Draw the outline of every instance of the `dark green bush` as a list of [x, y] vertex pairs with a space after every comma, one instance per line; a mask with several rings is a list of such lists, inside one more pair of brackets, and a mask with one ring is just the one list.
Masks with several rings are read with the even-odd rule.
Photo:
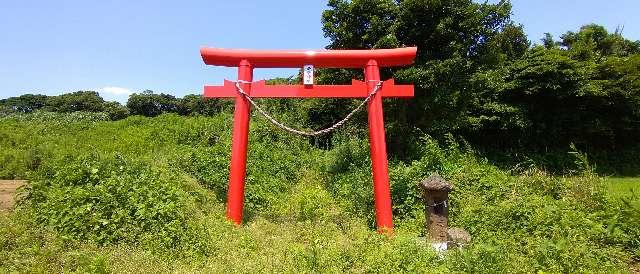
[[117, 102], [105, 102], [105, 107], [104, 111], [108, 114], [111, 120], [118, 120], [126, 118], [129, 114], [129, 110], [124, 106]]
[[132, 115], [141, 115], [149, 117], [157, 116], [163, 113], [168, 113], [177, 112], [178, 108], [177, 99], [173, 96], [169, 94], [155, 94], [151, 91], [146, 91], [139, 94], [137, 93], [130, 95], [126, 105]]

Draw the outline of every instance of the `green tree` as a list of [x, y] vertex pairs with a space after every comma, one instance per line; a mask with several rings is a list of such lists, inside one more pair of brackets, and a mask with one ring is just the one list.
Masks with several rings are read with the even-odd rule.
[[[324, 33], [330, 40], [329, 49], [347, 49], [418, 46], [418, 54], [415, 64], [410, 67], [381, 70], [383, 80], [392, 76], [400, 82], [409, 82], [416, 86], [415, 97], [407, 101], [387, 100], [385, 104], [385, 118], [388, 130], [390, 151], [397, 154], [406, 151], [414, 136], [406, 133], [415, 130], [441, 138], [451, 132], [483, 146], [541, 148], [565, 148], [572, 143], [588, 148], [608, 149], [631, 144], [637, 139], [640, 126], [638, 103], [639, 98], [637, 57], [640, 53], [640, 42], [625, 39], [620, 28], [613, 33], [596, 24], [585, 25], [576, 32], [566, 32], [557, 42], [548, 32], [542, 40], [543, 46], [531, 47], [521, 26], [510, 19], [511, 5], [509, 1], [476, 3], [470, 0], [407, 0], [399, 1], [331, 0], [322, 18]], [[353, 106], [337, 100], [329, 100], [308, 109], [307, 116], [314, 127], [336, 120]], [[352, 78], [362, 78], [362, 70], [321, 70], [318, 74], [319, 83], [347, 83]]]
[[191, 94], [177, 100], [177, 112], [181, 115], [212, 115], [218, 112], [222, 109], [224, 103], [220, 99], [205, 98], [201, 95], [195, 95]]
[[545, 33], [543, 39], [542, 37], [541, 41], [546, 49], [551, 49], [557, 46], [556, 42], [554, 40], [553, 35], [550, 33]]
[[[470, 132], [477, 126], [471, 122], [482, 118], [482, 114], [472, 112], [488, 102], [473, 91], [474, 85], [471, 80], [477, 73], [482, 74], [511, 60], [523, 56], [530, 45], [520, 25], [515, 24], [510, 18], [511, 8], [509, 1], [500, 1], [496, 4], [476, 3], [470, 0], [406, 0], [402, 1], [382, 0], [373, 1], [357, 0], [333, 0], [328, 3], [329, 9], [323, 13], [322, 20], [325, 34], [331, 41], [327, 48], [331, 49], [350, 48], [380, 48], [410, 46], [418, 46], [418, 54], [414, 67], [386, 69], [381, 72], [383, 79], [394, 77], [401, 82], [413, 82], [416, 87], [415, 98], [407, 101], [388, 101], [385, 105], [391, 151], [402, 152], [412, 136], [406, 133], [414, 129], [440, 136], [450, 132]], [[362, 72], [354, 70], [325, 70], [318, 73], [318, 80], [332, 79], [329, 82], [347, 82], [351, 77], [362, 79]], [[341, 109], [333, 112], [342, 114], [353, 105], [330, 102], [324, 109]], [[323, 123], [323, 118], [314, 120]]]
[[130, 95], [126, 105], [132, 115], [141, 115], [149, 117], [153, 117], [166, 112], [177, 112], [178, 110], [177, 100], [174, 96], [167, 94], [154, 94], [153, 91], [146, 90], [141, 93], [135, 93]]
[[[603, 47], [594, 41], [606, 41], [606, 35], [595, 35], [605, 37], [584, 42], [585, 35], [579, 32], [571, 47], [564, 49], [559, 48], [533, 47], [523, 58], [513, 61], [504, 67], [493, 72], [499, 76], [480, 83], [479, 87], [485, 87], [494, 93], [492, 101], [508, 109], [512, 109], [516, 116], [508, 116], [508, 112], [502, 113], [496, 121], [503, 122], [492, 127], [484, 125], [482, 134], [477, 135], [485, 144], [494, 142], [504, 146], [509, 143], [521, 145], [532, 148], [563, 148], [574, 142], [582, 148], [601, 150], [610, 150], [634, 145], [640, 137], [640, 54], [614, 56], [612, 52], [597, 50]], [[581, 47], [591, 44], [591, 51]], [[495, 134], [487, 134], [486, 130], [493, 129]], [[565, 35], [565, 48], [567, 37], [572, 35]]]
[[106, 102], [104, 106], [105, 106], [105, 111], [109, 116], [111, 120], [118, 120], [126, 118], [129, 114], [130, 114], [128, 109], [124, 106], [118, 102]]
[[560, 44], [571, 52], [574, 58], [582, 60], [590, 60], [596, 58], [608, 56], [627, 56], [640, 53], [640, 41], [631, 41], [622, 37], [622, 32], [619, 28], [613, 33], [609, 33], [604, 27], [596, 24], [583, 25], [578, 32], [569, 31], [561, 36]]
[[104, 111], [104, 107], [105, 101], [96, 91], [78, 91], [76, 92], [48, 97], [45, 109], [49, 111], [58, 112], [73, 112], [77, 111], [98, 112]]
[[28, 113], [45, 107], [48, 98], [46, 95], [34, 94], [26, 94], [16, 97], [11, 97], [6, 99], [0, 100], [0, 105], [6, 108], [7, 111], [11, 111], [18, 112]]

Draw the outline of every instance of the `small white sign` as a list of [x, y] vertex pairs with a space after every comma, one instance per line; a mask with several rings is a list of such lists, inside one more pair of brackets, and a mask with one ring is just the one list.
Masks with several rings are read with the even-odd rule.
[[312, 65], [305, 65], [303, 69], [303, 84], [306, 85], [313, 85], [314, 83], [314, 66]]

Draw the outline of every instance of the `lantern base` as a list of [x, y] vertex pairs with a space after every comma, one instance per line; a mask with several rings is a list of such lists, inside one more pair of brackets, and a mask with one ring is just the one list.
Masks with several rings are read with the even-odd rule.
[[448, 246], [447, 242], [443, 242], [439, 243], [431, 243], [431, 245], [436, 251], [436, 252], [440, 254], [446, 252], [448, 248]]

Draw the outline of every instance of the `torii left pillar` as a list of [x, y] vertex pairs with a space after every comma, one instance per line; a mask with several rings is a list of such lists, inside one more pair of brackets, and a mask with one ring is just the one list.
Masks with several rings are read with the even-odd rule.
[[[386, 67], [407, 65], [413, 62], [417, 49], [413, 47], [409, 48], [369, 50], [283, 51], [245, 50], [202, 48], [201, 54], [205, 64], [234, 67], [238, 67], [238, 78], [241, 88], [251, 97], [260, 98], [365, 98], [375, 89], [380, 80], [380, 67]], [[367, 106], [368, 116], [376, 224], [380, 232], [392, 233], [393, 229], [392, 207], [389, 180], [382, 102], [382, 97], [413, 97], [413, 85], [396, 85], [391, 79], [384, 82], [379, 91], [369, 101]], [[242, 223], [250, 110], [249, 101], [236, 90], [235, 82], [225, 81], [223, 86], [205, 86], [204, 93], [206, 97], [218, 97], [235, 98], [235, 104], [232, 151], [231, 156], [227, 211], [227, 217], [238, 225]], [[252, 82], [253, 68], [298, 68], [311, 64], [316, 67], [349, 68], [364, 68], [365, 82], [353, 80], [351, 85], [266, 85], [264, 81]]]
[[[233, 142], [232, 145], [229, 182], [227, 210], [227, 217], [232, 220], [237, 224], [240, 224], [243, 216], [244, 193], [246, 173], [248, 138], [250, 113], [251, 107], [247, 99], [243, 96], [235, 96], [235, 102], [234, 121], [232, 137]], [[250, 90], [250, 86], [253, 78], [253, 70], [250, 63], [246, 60], [242, 60], [239, 65], [238, 70], [238, 80], [243, 81], [240, 84], [243, 90]]]

